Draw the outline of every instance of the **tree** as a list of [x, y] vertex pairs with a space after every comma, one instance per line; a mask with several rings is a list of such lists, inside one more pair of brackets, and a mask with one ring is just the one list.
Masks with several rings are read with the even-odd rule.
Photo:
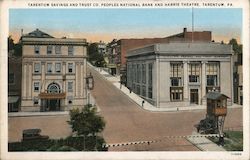
[[242, 54], [242, 45], [240, 45], [238, 44], [236, 39], [234, 38], [232, 38], [229, 42], [230, 45], [231, 43], [234, 52], [237, 54]]
[[87, 105], [85, 107], [81, 109], [81, 111], [78, 109], [74, 109], [70, 111], [70, 121], [67, 122], [71, 125], [71, 127], [73, 132], [74, 132], [79, 136], [96, 136], [96, 134], [104, 130], [105, 124], [103, 117], [97, 115], [96, 110], [91, 104]]
[[88, 48], [88, 61], [94, 65], [98, 67], [103, 67], [105, 63], [104, 59], [103, 54], [99, 53], [98, 50], [98, 45], [97, 43], [93, 43], [89, 45]]

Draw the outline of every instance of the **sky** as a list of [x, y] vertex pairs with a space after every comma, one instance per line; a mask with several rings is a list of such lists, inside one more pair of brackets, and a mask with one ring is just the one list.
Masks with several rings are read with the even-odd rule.
[[[100, 41], [109, 42], [114, 39], [129, 38], [160, 38], [183, 32], [183, 28], [187, 28], [188, 31], [192, 31], [192, 8], [164, 8], [160, 9], [148, 8], [140, 8], [134, 9], [122, 8], [112, 9], [92, 8], [90, 9], [10, 9], [9, 14], [9, 35], [17, 42], [21, 34], [21, 29], [23, 29], [24, 34], [32, 31], [37, 28], [55, 37], [60, 38], [65, 36], [71, 38], [86, 38], [88, 42], [96, 42]], [[227, 42], [232, 38], [236, 38], [238, 42], [241, 42], [242, 34], [242, 9], [232, 8], [201, 8], [197, 9], [193, 9], [194, 19], [194, 31], [212, 31], [212, 39], [218, 42], [222, 41]]]

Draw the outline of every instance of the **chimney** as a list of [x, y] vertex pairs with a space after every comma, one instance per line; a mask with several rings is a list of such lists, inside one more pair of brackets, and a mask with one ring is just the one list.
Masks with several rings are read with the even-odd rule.
[[183, 33], [186, 33], [187, 32], [187, 28], [183, 28]]
[[21, 36], [23, 36], [23, 29], [21, 29]]

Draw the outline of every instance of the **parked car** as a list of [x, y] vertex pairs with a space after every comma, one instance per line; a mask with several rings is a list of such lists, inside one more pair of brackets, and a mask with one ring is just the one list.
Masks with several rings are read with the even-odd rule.
[[40, 135], [41, 131], [41, 129], [25, 129], [27, 130], [23, 130], [23, 137], [22, 141], [35, 140], [45, 140], [49, 139], [49, 136], [45, 135]]

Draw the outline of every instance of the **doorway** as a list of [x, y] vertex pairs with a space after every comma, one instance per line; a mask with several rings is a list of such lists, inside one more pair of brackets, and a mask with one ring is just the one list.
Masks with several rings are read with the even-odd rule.
[[198, 104], [198, 97], [199, 99], [198, 89], [190, 89], [190, 103], [193, 104]]

